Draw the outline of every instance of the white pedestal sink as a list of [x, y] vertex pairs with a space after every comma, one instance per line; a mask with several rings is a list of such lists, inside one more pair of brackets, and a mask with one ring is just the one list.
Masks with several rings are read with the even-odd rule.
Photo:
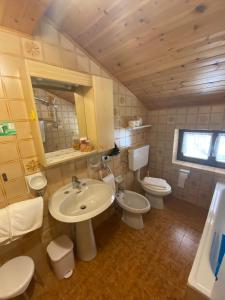
[[76, 236], [77, 254], [80, 259], [86, 261], [90, 261], [95, 257], [97, 253], [94, 234], [93, 231], [91, 219], [106, 210], [114, 201], [114, 193], [111, 186], [100, 181], [89, 179], [81, 179], [82, 185], [81, 190], [73, 189], [72, 182], [56, 191], [52, 196], [49, 202], [49, 210], [52, 216], [57, 220], [63, 222], [76, 224]]

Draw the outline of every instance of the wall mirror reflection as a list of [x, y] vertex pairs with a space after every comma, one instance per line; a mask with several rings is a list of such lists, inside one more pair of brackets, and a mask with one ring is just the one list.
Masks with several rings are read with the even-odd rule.
[[[41, 135], [45, 153], [53, 152], [64, 149], [71, 148], [76, 140], [79, 139], [81, 133], [85, 132], [85, 128], [80, 129], [79, 126], [76, 104], [76, 91], [79, 87], [79, 85], [36, 77], [32, 77], [31, 79], [38, 118]], [[86, 119], [84, 115], [82, 119]], [[85, 122], [82, 123], [84, 127]]]

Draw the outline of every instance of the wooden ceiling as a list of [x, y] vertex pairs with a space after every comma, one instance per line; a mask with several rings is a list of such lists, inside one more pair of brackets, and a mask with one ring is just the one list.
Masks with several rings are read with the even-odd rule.
[[117, 0], [113, 1], [109, 0], [76, 1], [72, 0], [55, 0], [47, 11], [47, 15], [57, 26], [61, 30], [68, 34], [128, 87], [151, 108], [198, 103], [217, 102], [225, 101], [225, 0]]
[[0, 0], [0, 24], [28, 33], [32, 32], [37, 22], [48, 6], [46, 14], [55, 24], [57, 28], [69, 35], [84, 48], [122, 82], [150, 108], [166, 107], [178, 105], [201, 104], [216, 102], [225, 102], [225, 0], [90, 0]]
[[47, 8], [53, 0], [0, 0], [0, 25], [3, 26], [12, 28], [18, 31], [21, 31], [28, 34], [32, 34], [35, 27]]

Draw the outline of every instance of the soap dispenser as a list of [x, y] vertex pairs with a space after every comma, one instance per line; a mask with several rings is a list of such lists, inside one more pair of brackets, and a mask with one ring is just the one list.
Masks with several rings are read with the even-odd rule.
[[26, 176], [26, 180], [30, 191], [33, 191], [39, 196], [43, 195], [45, 187], [47, 186], [47, 180], [44, 174], [45, 173], [39, 172], [28, 176]]

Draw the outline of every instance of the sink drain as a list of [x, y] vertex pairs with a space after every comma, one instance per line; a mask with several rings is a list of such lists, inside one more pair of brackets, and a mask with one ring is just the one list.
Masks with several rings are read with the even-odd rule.
[[84, 210], [82, 209], [86, 209], [86, 205], [82, 205], [81, 204], [80, 209]]
[[71, 192], [69, 191], [65, 191], [64, 194], [69, 194]]

